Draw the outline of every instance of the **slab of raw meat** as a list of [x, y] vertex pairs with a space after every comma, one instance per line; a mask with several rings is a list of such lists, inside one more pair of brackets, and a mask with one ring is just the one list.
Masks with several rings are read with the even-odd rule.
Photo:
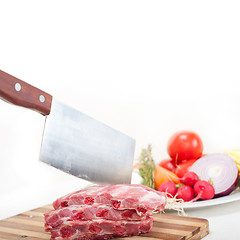
[[100, 203], [111, 206], [116, 209], [122, 210], [125, 209], [135, 209], [140, 216], [148, 211], [163, 211], [166, 204], [167, 200], [165, 193], [160, 192], [148, 187], [142, 185], [134, 184], [116, 184], [112, 185], [111, 184], [107, 185], [95, 185], [85, 189], [71, 193], [58, 199], [52, 204], [55, 209], [72, 205], [82, 205], [84, 204], [91, 205], [95, 203]]
[[137, 235], [148, 232], [152, 229], [153, 218], [149, 216], [145, 220], [137, 221], [120, 220], [116, 221], [112, 220], [100, 219], [81, 221], [82, 220], [70, 221], [65, 221], [57, 227], [47, 231], [51, 232], [51, 239], [58, 240], [96, 240], [107, 239], [115, 237], [124, 237], [128, 236]]
[[138, 215], [135, 209], [116, 210], [110, 206], [99, 204], [94, 204], [92, 205], [72, 205], [68, 207], [62, 208], [56, 210], [52, 210], [44, 214], [45, 218], [45, 225], [46, 229], [48, 228], [52, 228], [56, 227], [60, 225], [65, 221], [84, 220], [88, 220], [99, 219], [103, 218], [109, 220], [142, 220], [149, 216], [152, 216], [152, 212], [148, 212], [142, 216]]

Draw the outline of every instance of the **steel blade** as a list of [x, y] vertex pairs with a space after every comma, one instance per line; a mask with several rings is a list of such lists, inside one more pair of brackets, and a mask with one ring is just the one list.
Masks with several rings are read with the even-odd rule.
[[135, 140], [104, 124], [68, 106], [57, 101], [53, 98], [50, 116], [46, 116], [46, 120], [40, 155], [40, 160], [50, 165], [75, 176], [92, 182], [113, 183], [130, 183], [131, 179], [132, 167], [134, 155], [135, 144]]

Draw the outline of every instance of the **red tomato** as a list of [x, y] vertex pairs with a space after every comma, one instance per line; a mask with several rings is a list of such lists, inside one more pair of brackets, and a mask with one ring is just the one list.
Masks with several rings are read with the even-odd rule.
[[189, 160], [182, 162], [181, 163], [177, 165], [175, 173], [176, 173], [176, 176], [177, 174], [179, 178], [182, 178], [187, 171], [188, 173], [188, 169], [193, 165], [193, 163], [197, 161], [197, 159], [193, 159]]
[[181, 163], [184, 160], [197, 159], [201, 157], [202, 156], [203, 148], [203, 144], [201, 139], [196, 133], [189, 131], [181, 131], [177, 132], [169, 139], [167, 149], [169, 155], [172, 159], [176, 161], [177, 164]]
[[165, 159], [167, 160], [162, 160], [159, 164], [159, 166], [161, 166], [169, 170], [170, 171], [175, 172], [176, 168], [176, 166], [173, 160], [171, 159]]

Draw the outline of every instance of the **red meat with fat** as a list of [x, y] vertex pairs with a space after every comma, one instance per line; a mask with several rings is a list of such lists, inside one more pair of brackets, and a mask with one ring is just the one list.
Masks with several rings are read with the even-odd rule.
[[121, 210], [126, 209], [136, 209], [139, 215], [143, 214], [149, 210], [154, 211], [163, 211], [166, 204], [166, 197], [164, 193], [155, 190], [148, 187], [142, 185], [132, 184], [118, 184], [114, 185], [95, 185], [91, 187], [75, 192], [69, 194], [58, 199], [52, 204], [55, 209], [72, 205], [80, 205], [84, 204], [91, 205], [95, 203], [99, 203], [112, 206], [113, 208]]
[[114, 185], [95, 185], [85, 189], [69, 194], [58, 199], [53, 204], [54, 209], [45, 214], [45, 230], [51, 233], [51, 240], [99, 240], [117, 237], [123, 237], [142, 234], [151, 231], [153, 220], [152, 211], [163, 211], [167, 201], [166, 194], [154, 190], [142, 185], [120, 184]]
[[83, 221], [78, 220], [74, 221], [63, 221], [61, 225], [50, 230], [51, 234], [51, 239], [60, 240], [95, 240], [107, 239], [115, 237], [123, 237], [135, 235], [140, 235], [140, 234], [149, 232], [151, 229], [153, 221], [153, 218], [149, 216], [143, 220], [139, 221], [119, 220], [116, 221], [114, 220], [98, 219]]
[[62, 224], [63, 221], [86, 220], [100, 219], [103, 218], [109, 220], [140, 220], [144, 219], [148, 216], [152, 216], [152, 212], [148, 212], [145, 214], [141, 216], [138, 215], [135, 209], [116, 210], [110, 206], [99, 204], [96, 204], [92, 205], [72, 205], [68, 207], [50, 211], [45, 214], [44, 213], [46, 225], [44, 226], [47, 228], [53, 228], [58, 226]]

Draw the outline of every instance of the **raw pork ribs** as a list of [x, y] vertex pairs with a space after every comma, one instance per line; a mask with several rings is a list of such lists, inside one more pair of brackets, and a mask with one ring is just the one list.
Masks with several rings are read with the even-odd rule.
[[85, 189], [69, 194], [58, 199], [53, 204], [54, 209], [44, 214], [45, 218], [45, 230], [51, 233], [51, 239], [62, 240], [95, 240], [107, 239], [115, 237], [122, 237], [134, 235], [138, 235], [142, 233], [146, 233], [151, 230], [153, 219], [152, 212], [155, 211], [162, 212], [167, 202], [165, 194], [154, 190], [148, 187], [142, 185], [124, 184], [118, 184], [114, 185], [95, 185]]

